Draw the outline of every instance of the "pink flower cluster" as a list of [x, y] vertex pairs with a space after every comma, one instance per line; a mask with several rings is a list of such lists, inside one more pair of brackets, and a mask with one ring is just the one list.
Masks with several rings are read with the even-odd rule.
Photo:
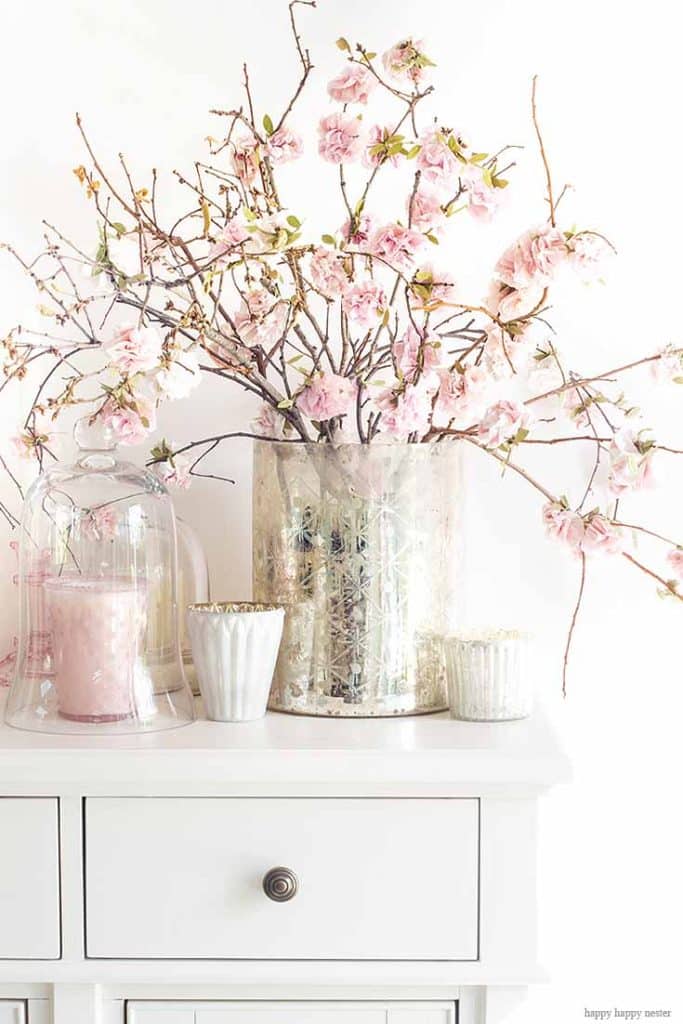
[[495, 279], [489, 299], [491, 311], [508, 322], [531, 313], [541, 302], [544, 290], [554, 279], [560, 267], [568, 258], [567, 242], [563, 234], [549, 223], [524, 234], [506, 250], [496, 265], [494, 275]]
[[303, 142], [300, 136], [286, 126], [282, 126], [269, 137], [266, 148], [267, 155], [274, 165], [281, 165], [292, 161], [301, 157], [303, 153]]
[[288, 305], [283, 301], [278, 299], [265, 289], [257, 287], [248, 292], [243, 296], [240, 307], [234, 318], [236, 328], [243, 343], [249, 347], [260, 345], [267, 347], [274, 345], [282, 336], [286, 326]]
[[624, 549], [624, 540], [621, 528], [600, 513], [594, 512], [584, 517], [557, 502], [549, 502], [543, 507], [542, 516], [548, 536], [561, 541], [576, 553], [620, 554]]
[[508, 399], [496, 402], [487, 409], [479, 424], [478, 433], [479, 440], [488, 448], [497, 448], [508, 442], [513, 442], [520, 430], [526, 429], [530, 420], [529, 413], [525, 406], [514, 400]]
[[156, 403], [145, 396], [136, 396], [135, 400], [129, 404], [121, 404], [112, 399], [106, 402], [101, 412], [101, 417], [104, 425], [110, 428], [120, 444], [125, 445], [135, 445], [143, 442], [149, 433], [156, 429], [157, 420]]
[[333, 113], [321, 119], [318, 126], [318, 150], [321, 157], [330, 163], [339, 164], [352, 161], [359, 157], [364, 145], [364, 141], [360, 121], [355, 117], [341, 113]]
[[613, 437], [608, 449], [609, 465], [607, 483], [610, 493], [616, 496], [620, 496], [630, 491], [639, 490], [650, 486], [654, 483], [652, 463], [655, 450], [654, 445], [644, 442], [625, 427]]
[[444, 369], [439, 372], [440, 384], [438, 397], [434, 411], [434, 422], [444, 427], [451, 426], [461, 430], [480, 419], [486, 406], [487, 395], [490, 388], [490, 381], [487, 374], [481, 367], [469, 366], [461, 373]]
[[172, 486], [184, 490], [188, 489], [192, 481], [191, 473], [192, 463], [190, 459], [185, 455], [180, 454], [166, 460], [155, 463], [153, 470], [155, 474], [167, 487]]
[[297, 407], [304, 415], [313, 420], [320, 421], [325, 421], [348, 413], [352, 408], [357, 396], [357, 386], [354, 380], [329, 372], [323, 372], [313, 378], [299, 394], [296, 400]]
[[424, 237], [421, 233], [396, 223], [390, 223], [380, 227], [374, 232], [369, 241], [368, 250], [371, 254], [381, 259], [395, 269], [403, 271], [410, 271], [414, 263], [415, 257], [424, 244]]
[[348, 285], [348, 279], [345, 272], [342, 259], [335, 250], [322, 247], [317, 247], [311, 255], [310, 266], [311, 280], [315, 288], [327, 298], [332, 299], [339, 297], [345, 290]]
[[111, 363], [122, 375], [126, 376], [147, 371], [158, 365], [161, 356], [162, 344], [160, 337], [154, 329], [150, 327], [139, 326], [135, 324], [125, 324], [120, 327], [111, 339], [104, 342], [102, 346]]
[[459, 170], [462, 165], [448, 145], [448, 137], [441, 131], [432, 129], [420, 138], [420, 150], [417, 156], [417, 166], [421, 172], [422, 179], [442, 189], [452, 188], [457, 183]]
[[328, 93], [333, 100], [342, 104], [357, 103], [366, 104], [370, 95], [377, 85], [377, 81], [369, 70], [359, 64], [349, 62], [344, 68], [327, 86]]
[[383, 54], [382, 61], [383, 65], [390, 77], [397, 81], [402, 82], [406, 81], [416, 86], [423, 81], [426, 67], [431, 66], [432, 62], [425, 56], [423, 40], [414, 40], [409, 38], [395, 44]]
[[378, 320], [384, 313], [387, 303], [386, 294], [381, 284], [371, 278], [366, 278], [348, 286], [344, 292], [342, 300], [342, 307], [350, 322], [362, 328], [369, 328], [376, 324]]

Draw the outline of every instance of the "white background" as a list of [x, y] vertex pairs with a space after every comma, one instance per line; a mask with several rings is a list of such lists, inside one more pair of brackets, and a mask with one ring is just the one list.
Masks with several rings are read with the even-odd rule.
[[[469, 464], [463, 499], [468, 507], [468, 562], [472, 607], [492, 623], [518, 619], [538, 633], [543, 654], [539, 688], [575, 765], [575, 782], [543, 803], [540, 881], [542, 959], [552, 978], [509, 1024], [563, 1024], [584, 1019], [584, 1008], [680, 1008], [680, 812], [681, 610], [658, 598], [651, 583], [622, 561], [592, 563], [572, 661], [568, 700], [559, 696], [562, 644], [578, 582], [576, 563], [542, 536], [536, 495], [480, 457]], [[299, 20], [317, 68], [311, 94], [293, 123], [305, 134], [328, 107], [323, 86], [342, 61], [332, 42], [341, 34], [381, 51], [404, 34], [420, 35], [439, 66], [435, 76], [440, 120], [469, 134], [477, 149], [524, 143], [507, 208], [490, 228], [458, 223], [448, 265], [477, 302], [498, 253], [516, 234], [544, 217], [542, 175], [530, 128], [530, 77], [539, 73], [541, 114], [557, 183], [575, 186], [562, 213], [568, 223], [600, 228], [613, 239], [620, 252], [606, 288], [567, 290], [552, 317], [572, 367], [598, 372], [683, 338], [678, 315], [680, 288], [681, 64], [672, 4], [653, 0], [644, 7], [592, 0], [560, 5], [534, 0], [455, 5], [449, 0], [320, 0], [318, 13], [303, 11]], [[149, 184], [148, 167], [159, 167], [164, 190], [174, 191], [171, 168], [188, 168], [220, 125], [207, 109], [236, 103], [242, 57], [250, 63], [259, 110], [274, 113], [289, 94], [298, 72], [289, 42], [285, 0], [207, 0], [196, 6], [173, 0], [113, 4], [40, 1], [4, 10], [2, 203], [0, 234], [29, 254], [40, 245], [40, 217], [56, 221], [81, 244], [96, 246], [88, 205], [71, 172], [83, 160], [72, 113], [80, 109], [101, 155], [115, 163], [119, 149], [128, 155], [140, 184]], [[236, 479], [235, 487], [204, 480], [178, 499], [178, 509], [199, 531], [209, 552], [216, 597], [249, 596], [249, 447], [228, 441], [209, 467]], [[176, 441], [241, 427], [252, 413], [248, 400], [230, 387], [209, 381], [195, 398], [163, 410], [162, 430]], [[320, 230], [334, 229], [342, 219], [333, 167], [286, 168], [282, 185], [293, 209]], [[660, 490], [623, 506], [655, 529], [683, 540], [681, 460], [660, 455]], [[662, 442], [682, 448], [681, 390], [672, 387], [649, 398], [645, 376], [631, 375], [627, 383]], [[5, 257], [0, 264], [1, 330], [9, 329], [37, 300]], [[576, 486], [588, 464], [562, 450], [528, 460], [557, 492]], [[9, 534], [2, 543], [2, 635], [9, 644], [14, 620]], [[28, 385], [0, 403], [3, 434], [14, 431], [31, 390]], [[399, 213], [399, 185], [390, 181], [383, 199]], [[641, 554], [663, 569], [662, 549], [642, 547]], [[16, 508], [15, 496], [3, 480], [1, 495]]]

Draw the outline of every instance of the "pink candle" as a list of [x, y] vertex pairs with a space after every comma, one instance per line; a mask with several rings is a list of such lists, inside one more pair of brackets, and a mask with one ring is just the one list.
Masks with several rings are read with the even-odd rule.
[[55, 685], [59, 712], [64, 718], [90, 722], [112, 722], [133, 716], [135, 709], [135, 679], [139, 664], [146, 619], [145, 593], [139, 584], [120, 580], [67, 576], [48, 579], [44, 584], [51, 630]]

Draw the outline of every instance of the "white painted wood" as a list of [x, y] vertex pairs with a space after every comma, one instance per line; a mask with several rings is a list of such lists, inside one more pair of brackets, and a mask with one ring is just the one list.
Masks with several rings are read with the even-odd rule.
[[27, 1005], [27, 1024], [53, 1024], [53, 1020], [51, 1002], [46, 999], [29, 999]]
[[[153, 799], [97, 798], [86, 801], [86, 882], [87, 954], [92, 957], [390, 960], [472, 960], [477, 958], [478, 881], [478, 802], [474, 800]], [[300, 878], [300, 891], [291, 902], [278, 904], [266, 898], [260, 885], [264, 874], [275, 865], [289, 866]]]
[[0, 1000], [0, 1024], [26, 1024], [25, 1005], [23, 1002], [10, 1001]]
[[331, 1002], [260, 1002], [222, 1002], [218, 1003], [156, 1002], [129, 1003], [126, 1024], [455, 1024], [455, 1004], [431, 1002], [409, 1003], [376, 1002], [352, 1003], [347, 1001]]
[[484, 999], [484, 1012], [481, 1024], [505, 1024], [514, 1010], [518, 1008], [525, 998], [526, 989], [518, 987], [487, 987]]
[[[570, 778], [569, 766], [541, 712], [526, 721], [501, 724], [461, 723], [440, 715], [398, 720], [325, 720], [271, 713], [257, 722], [235, 724], [200, 721], [181, 729], [142, 736], [56, 736], [22, 732], [0, 724], [0, 794], [42, 793], [78, 796], [86, 794], [247, 795], [376, 795], [415, 796], [507, 794], [542, 788]], [[5, 698], [0, 693], [0, 711]]]
[[28, 799], [0, 798], [0, 958], [55, 958], [60, 956], [58, 818], [58, 801], [53, 799]]
[[53, 1024], [77, 1024], [105, 1024], [101, 986], [97, 984], [56, 984], [53, 989]]
[[60, 800], [60, 818], [63, 841], [61, 845], [62, 934], [62, 945], [63, 957], [68, 960], [81, 960], [84, 954], [83, 872], [82, 809], [82, 800], [75, 797], [65, 797]]
[[537, 800], [528, 798], [508, 799], [486, 797], [481, 800], [481, 886], [480, 955], [483, 963], [506, 962], [511, 971], [520, 965], [535, 962], [537, 953], [536, 878]]

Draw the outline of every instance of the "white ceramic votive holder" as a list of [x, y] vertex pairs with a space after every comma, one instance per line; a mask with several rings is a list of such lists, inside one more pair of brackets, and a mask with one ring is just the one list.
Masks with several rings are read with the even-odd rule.
[[208, 720], [236, 722], [258, 719], [265, 714], [284, 623], [284, 609], [278, 606], [246, 602], [228, 603], [209, 602], [189, 605], [187, 613], [188, 628], [199, 687]]
[[533, 703], [533, 682], [530, 674], [529, 655], [530, 638], [528, 634], [512, 630], [479, 630], [445, 637], [445, 648], [450, 712], [451, 718], [468, 721], [507, 721], [526, 718], [531, 714]]

